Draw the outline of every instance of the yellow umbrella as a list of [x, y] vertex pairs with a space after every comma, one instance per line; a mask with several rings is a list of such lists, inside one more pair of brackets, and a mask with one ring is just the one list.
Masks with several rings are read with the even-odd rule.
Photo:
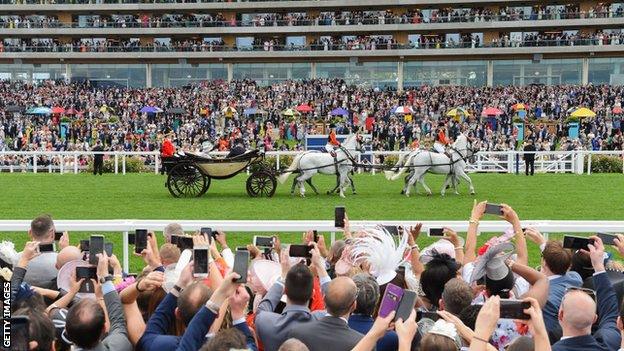
[[470, 113], [464, 109], [460, 107], [456, 108], [454, 108], [448, 111], [446, 115], [446, 116], [451, 117], [457, 117], [462, 116], [462, 115], [467, 117], [470, 116]]
[[573, 117], [583, 118], [590, 117], [595, 117], [596, 115], [596, 113], [589, 109], [585, 107], [581, 107], [572, 112], [571, 115]]
[[106, 105], [104, 105], [100, 107], [99, 111], [102, 113], [107, 112], [107, 111], [114, 112], [114, 109]]
[[296, 111], [291, 108], [288, 109], [284, 110], [282, 113], [282, 115], [291, 117], [300, 113]]

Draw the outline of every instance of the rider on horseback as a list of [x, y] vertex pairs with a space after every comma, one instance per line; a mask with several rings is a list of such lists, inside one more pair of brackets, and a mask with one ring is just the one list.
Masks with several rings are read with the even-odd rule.
[[335, 128], [336, 128], [335, 124], [330, 124], [330, 132], [328, 137], [328, 141], [325, 147], [326, 151], [330, 153], [330, 155], [334, 158], [334, 162], [336, 169], [336, 174], [338, 174], [337, 170], [338, 166], [336, 150], [340, 148], [341, 144], [337, 139], [336, 134]]
[[440, 122], [438, 129], [436, 130], [433, 148], [435, 152], [446, 155], [450, 159], [451, 157], [446, 150], [446, 146], [450, 144], [450, 142], [446, 135], [446, 128], [444, 122]]

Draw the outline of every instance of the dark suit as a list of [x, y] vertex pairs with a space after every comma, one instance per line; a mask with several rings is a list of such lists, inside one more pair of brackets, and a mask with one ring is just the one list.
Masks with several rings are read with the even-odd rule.
[[347, 322], [339, 317], [327, 316], [319, 320], [295, 327], [289, 333], [289, 338], [295, 338], [301, 341], [312, 351], [343, 351], [350, 350], [363, 338], [363, 334], [349, 328]]
[[[93, 171], [94, 169], [94, 175], [98, 174], [102, 175], [103, 169], [103, 154], [95, 154], [94, 157], [94, 166]], [[99, 145], [94, 147], [92, 150], [94, 152], [100, 152], [104, 151], [103, 147]]]
[[[368, 333], [372, 327], [374, 323], [374, 319], [370, 316], [358, 314], [350, 315], [349, 322], [349, 327], [363, 334]], [[393, 351], [398, 349], [398, 337], [395, 331], [387, 331], [385, 335], [377, 342], [376, 347], [376, 351]]]
[[533, 144], [528, 144], [524, 147], [525, 173], [527, 175], [533, 175], [534, 173], [534, 166], [535, 156], [534, 152], [537, 150]]
[[603, 351], [618, 350], [620, 345], [621, 340], [620, 333], [617, 327], [616, 322], [618, 315], [618, 303], [615, 292], [606, 273], [605, 272], [593, 276], [593, 281], [596, 288], [598, 316], [599, 316], [598, 326], [595, 332], [591, 335], [586, 335], [569, 338], [559, 341], [553, 345], [552, 351], [579, 351], [592, 350]]

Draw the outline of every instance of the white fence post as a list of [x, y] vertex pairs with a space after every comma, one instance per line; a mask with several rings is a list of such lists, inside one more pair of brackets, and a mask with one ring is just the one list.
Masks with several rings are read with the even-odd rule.
[[278, 154], [274, 157], [276, 157], [276, 171], [279, 171], [280, 169], [280, 155]]
[[114, 173], [117, 174], [118, 174], [118, 152], [115, 152], [114, 157]]
[[371, 155], [371, 164], [372, 166], [371, 171], [372, 175], [375, 175], [376, 173], [376, 155], [372, 154]]
[[37, 171], [37, 154], [34, 154], [33, 157], [33, 171], [36, 175]]
[[587, 169], [587, 174], [590, 175], [591, 173], [592, 157], [591, 153], [588, 158]]
[[74, 174], [78, 174], [78, 153], [76, 152], [74, 152]]
[[126, 154], [123, 154], [122, 157], [122, 174], [125, 175], [126, 173]]
[[159, 158], [160, 158], [159, 154], [155, 154], [154, 156], [155, 170], [154, 174], [158, 175], [159, 171]]
[[129, 272], [129, 254], [128, 245], [129, 247], [128, 238], [128, 231], [124, 231], [122, 234], [122, 239], [123, 247], [122, 251], [123, 255], [123, 271], [125, 272]]

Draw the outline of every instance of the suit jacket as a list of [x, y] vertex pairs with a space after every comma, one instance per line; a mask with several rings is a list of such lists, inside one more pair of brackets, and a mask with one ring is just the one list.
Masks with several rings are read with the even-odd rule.
[[257, 337], [262, 344], [265, 350], [276, 350], [280, 347], [282, 343], [288, 339], [288, 332], [293, 328], [300, 325], [306, 325], [325, 316], [325, 312], [311, 312], [307, 306], [299, 305], [287, 305], [280, 314], [274, 312], [280, 301], [284, 288], [281, 283], [275, 282], [271, 287], [258, 306], [255, 318], [255, 325]]
[[174, 312], [177, 305], [177, 297], [170, 293], [168, 293], [158, 306], [146, 324], [146, 328], [144, 333], [136, 345], [137, 350], [142, 351], [172, 351], [177, 348], [181, 338], [173, 335], [167, 335], [175, 320]]
[[[369, 316], [359, 314], [355, 314], [350, 316], [348, 323], [349, 327], [354, 330], [364, 334], [368, 333], [372, 327], [374, 322], [373, 318]], [[387, 331], [385, 335], [377, 342], [376, 347], [376, 351], [394, 351], [398, 349], [398, 337], [395, 331]]]
[[288, 338], [295, 338], [301, 341], [308, 347], [310, 351], [345, 351], [350, 350], [362, 339], [364, 335], [348, 327], [347, 322], [340, 318], [332, 316], [326, 316], [320, 320], [297, 326], [288, 333]]
[[596, 288], [598, 314], [599, 316], [598, 327], [592, 335], [585, 335], [561, 340], [554, 344], [552, 348], [553, 351], [568, 351], [595, 350], [604, 351], [619, 350], [621, 339], [619, 331], [616, 324], [618, 313], [618, 302], [616, 298], [615, 292], [606, 273], [603, 272], [593, 276], [593, 281]]
[[524, 147], [524, 152], [525, 150], [524, 156], [524, 160], [528, 161], [532, 161], [535, 159], [535, 155], [534, 153], [536, 150], [535, 146], [533, 144], [529, 144]]

